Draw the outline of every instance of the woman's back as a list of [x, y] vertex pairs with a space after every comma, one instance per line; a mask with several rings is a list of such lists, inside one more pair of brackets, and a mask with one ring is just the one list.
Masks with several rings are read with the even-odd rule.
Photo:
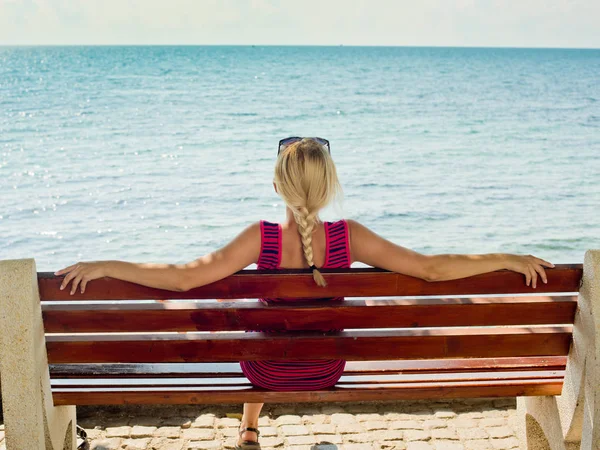
[[[307, 358], [301, 361], [244, 361], [240, 363], [243, 373], [254, 385], [273, 390], [311, 390], [327, 388], [335, 384], [342, 375], [345, 365], [345, 360], [316, 360]], [[267, 221], [261, 221], [261, 249], [257, 265], [259, 269], [307, 268], [300, 239], [297, 230]], [[351, 263], [349, 244], [348, 225], [344, 219], [334, 222], [323, 222], [314, 230], [312, 244], [315, 265], [320, 268], [349, 268]], [[264, 298], [260, 300], [268, 304], [278, 302], [293, 302], [303, 299], [285, 298]], [[329, 301], [342, 301], [342, 297], [322, 299]], [[272, 330], [253, 330], [256, 331], [273, 332]], [[315, 328], [315, 331], [332, 331]]]

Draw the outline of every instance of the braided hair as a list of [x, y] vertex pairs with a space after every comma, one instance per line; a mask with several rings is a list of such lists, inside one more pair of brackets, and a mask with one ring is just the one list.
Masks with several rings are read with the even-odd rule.
[[335, 166], [329, 152], [313, 139], [307, 138], [292, 144], [279, 154], [275, 169], [275, 180], [278, 192], [292, 212], [300, 235], [305, 259], [312, 271], [315, 283], [320, 286], [326, 286], [326, 281], [314, 263], [312, 244], [312, 234], [316, 226], [320, 221], [318, 214], [319, 210], [326, 206], [341, 190]]

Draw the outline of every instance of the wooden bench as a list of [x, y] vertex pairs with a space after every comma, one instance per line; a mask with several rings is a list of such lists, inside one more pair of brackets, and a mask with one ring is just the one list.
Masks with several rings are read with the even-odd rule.
[[[82, 295], [59, 290], [62, 277], [36, 272], [34, 260], [0, 261], [1, 322], [0, 361], [8, 450], [30, 448], [66, 448], [74, 437], [75, 405], [240, 403], [247, 402], [322, 402], [474, 397], [517, 397], [522, 426], [521, 437], [531, 449], [564, 449], [581, 441], [581, 449], [599, 449], [600, 315], [600, 251], [587, 251], [584, 265], [560, 265], [547, 271], [549, 284], [539, 283], [537, 289], [526, 286], [522, 275], [504, 270], [459, 280], [431, 283], [400, 274], [374, 269], [323, 270], [328, 286], [323, 288], [316, 286], [307, 270], [243, 271], [212, 284], [184, 292], [163, 291], [112, 279], [93, 280]], [[243, 360], [340, 358], [348, 360], [344, 375], [334, 388], [319, 391], [275, 392], [252, 387], [241, 372], [238, 362]], [[255, 298], [288, 296], [307, 299], [293, 304], [265, 306]], [[313, 299], [345, 295], [345, 302], [333, 303]], [[246, 333], [253, 329], [278, 329], [279, 333]], [[317, 332], [313, 329], [340, 329], [344, 332]]]

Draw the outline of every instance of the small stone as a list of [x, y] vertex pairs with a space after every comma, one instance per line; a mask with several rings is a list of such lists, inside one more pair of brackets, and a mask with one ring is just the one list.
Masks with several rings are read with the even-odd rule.
[[336, 433], [336, 429], [335, 425], [331, 424], [319, 424], [315, 425], [310, 425], [310, 430], [315, 434], [334, 434]]
[[340, 444], [344, 441], [342, 441], [342, 437], [340, 435], [332, 434], [315, 434], [315, 438], [317, 442], [317, 443], [321, 443], [323, 445], [319, 445], [319, 450], [323, 449], [324, 450], [326, 444], [324, 443], [331, 444]]
[[466, 449], [469, 450], [490, 450], [493, 448], [490, 443], [488, 439], [478, 439], [476, 440], [469, 440], [465, 442]]
[[407, 449], [405, 450], [433, 450], [433, 447], [427, 442], [419, 441], [415, 441], [413, 442], [408, 442], [407, 445]]
[[344, 450], [376, 450], [376, 447], [372, 444], [368, 444], [363, 443], [359, 444], [346, 444], [343, 446]]
[[456, 428], [477, 428], [478, 426], [479, 421], [477, 420], [466, 418], [462, 416], [458, 418], [448, 422], [450, 424]]
[[157, 447], [161, 450], [184, 450], [184, 441], [179, 439], [166, 439], [163, 443], [161, 447]]
[[476, 411], [472, 411], [470, 412], [462, 413], [460, 416], [461, 419], [480, 419], [486, 417], [481, 413], [483, 412]]
[[497, 410], [484, 410], [483, 413], [484, 417], [495, 418], [508, 416], [508, 412], [507, 411]]
[[258, 422], [258, 426], [261, 427], [267, 426], [271, 425], [271, 421], [269, 417], [267, 416], [260, 416]]
[[277, 436], [278, 432], [276, 428], [274, 427], [267, 426], [265, 427], [261, 427], [259, 431], [260, 431], [260, 436], [268, 437], [269, 436]]
[[416, 421], [412, 420], [397, 420], [389, 423], [389, 428], [392, 429], [397, 429], [406, 430], [410, 429], [417, 430], [421, 430], [424, 428], [422, 424]]
[[239, 427], [241, 423], [239, 419], [235, 418], [219, 418], [217, 422], [219, 428], [235, 427]]
[[465, 450], [465, 448], [463, 444], [455, 441], [437, 441], [434, 443], [435, 449], [436, 450]]
[[371, 420], [363, 423], [363, 425], [368, 431], [385, 429], [389, 428], [387, 422], [379, 420], [380, 421]]
[[286, 415], [278, 417], [275, 421], [276, 426], [283, 425], [300, 425], [302, 424], [302, 420], [300, 416], [296, 415]]
[[351, 414], [336, 413], [331, 415], [330, 423], [342, 425], [355, 423], [357, 422], [355, 416]]
[[136, 425], [132, 427], [130, 435], [133, 438], [152, 437], [154, 433], [157, 429], [157, 427], [152, 427]]
[[114, 427], [106, 428], [106, 436], [107, 438], [116, 437], [129, 437], [131, 432], [131, 427], [127, 426], [123, 426], [119, 427]]
[[128, 450], [146, 450], [151, 440], [150, 438], [143, 438], [139, 439], [126, 439], [120, 444]]
[[368, 433], [359, 433], [357, 434], [351, 434], [345, 435], [345, 437], [349, 443], [368, 443], [373, 441], [373, 437]]
[[509, 428], [505, 426], [501, 426], [503, 427], [496, 427], [486, 428], [486, 430], [492, 438], [504, 438], [514, 436], [514, 435], [513, 431]]
[[430, 435], [427, 431], [415, 430], [405, 430], [403, 434], [404, 434], [404, 440], [407, 441], [426, 441], [430, 439]]
[[482, 427], [493, 427], [502, 426], [506, 424], [506, 420], [503, 418], [483, 418], [485, 419], [481, 419], [479, 425]]
[[458, 428], [457, 432], [461, 440], [468, 440], [485, 439], [489, 437], [488, 433], [482, 429], [478, 428]]
[[90, 445], [90, 450], [118, 450], [121, 446], [121, 438], [112, 438], [108, 439], [105, 439], [92, 441]]
[[398, 441], [402, 440], [403, 436], [403, 432], [398, 430], [380, 430], [373, 433], [376, 442], [389, 441]]
[[178, 427], [160, 427], [154, 432], [154, 436], [157, 437], [175, 438], [179, 438], [180, 436], [181, 429]]
[[370, 421], [377, 421], [386, 420], [383, 416], [379, 414], [372, 413], [370, 414], [356, 414], [355, 417], [359, 422]]
[[434, 416], [441, 419], [444, 418], [453, 418], [457, 416], [457, 415], [454, 411], [448, 410], [441, 410], [435, 412]]
[[163, 417], [162, 421], [161, 422], [161, 426], [176, 426], [182, 428], [189, 428], [191, 425], [191, 421], [189, 418], [185, 417], [177, 416], [173, 416], [175, 417]]
[[340, 434], [349, 434], [360, 433], [365, 431], [364, 427], [360, 424], [358, 423], [354, 423], [356, 424], [345, 424], [337, 425], [337, 432]]
[[423, 424], [424, 429], [433, 429], [444, 428], [448, 426], [448, 422], [446, 420], [438, 419], [432, 419], [428, 420], [425, 420]]
[[511, 438], [499, 439], [491, 439], [492, 446], [494, 449], [501, 450], [506, 450], [519, 447], [519, 440], [513, 437], [509, 437]]
[[[304, 435], [302, 436], [287, 436], [286, 439], [289, 445], [309, 445], [314, 444], [316, 443], [316, 439], [314, 435]], [[265, 445], [262, 442], [261, 445]]]
[[215, 439], [215, 430], [206, 428], [191, 428], [183, 430], [183, 438], [188, 439], [192, 441], [196, 441], [211, 440]]
[[207, 441], [197, 442], [193, 441], [188, 443], [187, 448], [189, 450], [220, 450], [223, 444], [219, 441], [214, 440], [212, 441]]
[[239, 434], [239, 432], [237, 428], [224, 428], [219, 430], [221, 434], [225, 437], [235, 437], [237, 438]]
[[197, 417], [191, 425], [192, 427], [197, 428], [213, 428], [215, 423], [215, 416], [203, 415], [198, 417]]
[[390, 441], [382, 443], [381, 448], [387, 450], [405, 450], [407, 449], [406, 445], [407, 444], [402, 441]]
[[407, 414], [392, 412], [387, 411], [383, 413], [383, 419], [386, 420], [410, 420], [415, 418], [409, 414]]
[[151, 450], [162, 449], [163, 444], [167, 442], [168, 440], [167, 438], [163, 437], [153, 437], [150, 443], [150, 447], [149, 447]]
[[310, 416], [306, 415], [302, 417], [304, 423], [317, 424], [323, 424], [327, 422], [329, 418], [327, 415], [323, 414], [315, 414], [317, 415], [312, 415]]
[[279, 427], [281, 432], [286, 435], [289, 436], [306, 435], [310, 434], [310, 433], [307, 427], [303, 425], [284, 425], [280, 427]]
[[[91, 429], [85, 429], [87, 436], [87, 438], [91, 441], [100, 439], [104, 438], [104, 431], [100, 429], [93, 428]], [[0, 437], [3, 434], [1, 433], [0, 433]], [[0, 439], [1, 442], [1, 437]]]
[[276, 447], [281, 446], [285, 443], [281, 437], [269, 437], [267, 438], [262, 438], [260, 439], [261, 447], [267, 448], [268, 447]]
[[452, 428], [439, 428], [437, 429], [432, 429], [431, 432], [431, 436], [436, 439], [457, 440], [459, 439], [458, 435], [457, 435], [455, 430]]

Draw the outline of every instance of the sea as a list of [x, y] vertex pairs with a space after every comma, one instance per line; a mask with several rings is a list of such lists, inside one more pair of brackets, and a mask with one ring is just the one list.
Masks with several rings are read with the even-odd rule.
[[290, 136], [316, 136], [328, 138], [344, 194], [320, 214], [324, 221], [350, 217], [397, 244], [427, 254], [452, 253], [529, 253], [556, 263], [582, 263], [586, 249], [600, 248], [600, 49], [248, 46], [140, 46], [0, 47], [0, 259], [35, 258], [37, 271], [54, 271], [79, 261], [114, 259], [136, 262], [186, 263], [223, 246], [256, 220], [284, 221], [285, 206], [272, 187], [278, 140]]

